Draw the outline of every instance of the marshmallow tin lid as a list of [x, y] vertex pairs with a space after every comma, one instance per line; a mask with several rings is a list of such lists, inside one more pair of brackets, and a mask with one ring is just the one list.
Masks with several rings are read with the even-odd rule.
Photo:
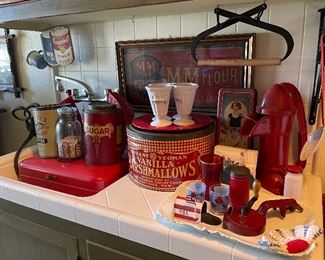
[[86, 113], [95, 114], [105, 114], [114, 113], [118, 111], [120, 111], [119, 110], [115, 104], [104, 102], [99, 101], [95, 101], [88, 104], [88, 108], [86, 108], [84, 112]]

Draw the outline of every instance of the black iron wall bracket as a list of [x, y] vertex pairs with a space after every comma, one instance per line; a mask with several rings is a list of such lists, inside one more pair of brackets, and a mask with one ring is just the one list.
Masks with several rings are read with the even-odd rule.
[[[191, 49], [192, 57], [197, 61], [196, 53], [196, 49], [198, 45], [200, 40], [214, 33], [232, 25], [239, 22], [245, 23], [250, 25], [270, 31], [278, 34], [282, 36], [285, 40], [287, 44], [287, 50], [284, 56], [281, 61], [285, 60], [291, 53], [294, 46], [294, 42], [292, 37], [290, 33], [285, 29], [281, 27], [268, 23], [261, 21], [260, 19], [264, 11], [268, 6], [264, 3], [260, 5], [240, 14], [237, 14], [217, 7], [214, 11], [217, 16], [217, 25], [206, 30], [202, 32], [193, 38]], [[220, 23], [220, 15], [228, 18], [225, 22]], [[252, 18], [253, 15], [256, 15], [256, 17]]]

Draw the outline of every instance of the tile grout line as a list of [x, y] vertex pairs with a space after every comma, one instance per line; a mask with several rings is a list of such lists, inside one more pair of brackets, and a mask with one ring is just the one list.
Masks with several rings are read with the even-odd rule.
[[122, 215], [122, 212], [120, 212], [117, 218], [117, 232], [119, 237], [121, 237], [120, 226], [120, 219]]
[[110, 207], [111, 205], [110, 201], [107, 190], [105, 190], [105, 195], [108, 206]]
[[155, 219], [155, 215], [153, 210], [150, 205], [145, 194], [146, 193], [144, 193], [142, 188], [140, 188], [140, 190], [142, 194], [142, 195], [144, 198], [147, 205], [148, 206], [153, 218], [154, 219]]
[[302, 58], [303, 60], [303, 54], [305, 46], [305, 42], [304, 40], [306, 31], [307, 13], [307, 3], [304, 3], [304, 21], [302, 25], [303, 25], [302, 31], [301, 44], [299, 67], [298, 76], [298, 90], [303, 86], [299, 85], [301, 84], [302, 73], [301, 73], [303, 65]]

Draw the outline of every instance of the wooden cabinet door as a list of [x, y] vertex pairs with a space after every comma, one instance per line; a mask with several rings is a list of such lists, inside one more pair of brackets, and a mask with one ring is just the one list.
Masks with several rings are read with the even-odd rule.
[[110, 259], [119, 260], [125, 260], [129, 259], [136, 260], [143, 259], [118, 250], [90, 241], [86, 241], [87, 246], [88, 260]]
[[47, 228], [43, 226], [30, 222], [26, 220], [1, 211], [0, 212], [0, 259], [3, 260], [74, 260], [78, 259], [78, 244], [76, 238]]

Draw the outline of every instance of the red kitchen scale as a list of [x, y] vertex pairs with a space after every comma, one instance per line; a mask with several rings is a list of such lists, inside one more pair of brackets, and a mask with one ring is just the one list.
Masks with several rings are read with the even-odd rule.
[[29, 158], [22, 160], [19, 165], [20, 177], [20, 181], [53, 190], [81, 197], [94, 195], [95, 194], [125, 175], [128, 171], [128, 159], [123, 159], [118, 163], [111, 165], [99, 166], [91, 165], [87, 165], [83, 159], [70, 162], [61, 162], [56, 159], [43, 159], [36, 155]]

